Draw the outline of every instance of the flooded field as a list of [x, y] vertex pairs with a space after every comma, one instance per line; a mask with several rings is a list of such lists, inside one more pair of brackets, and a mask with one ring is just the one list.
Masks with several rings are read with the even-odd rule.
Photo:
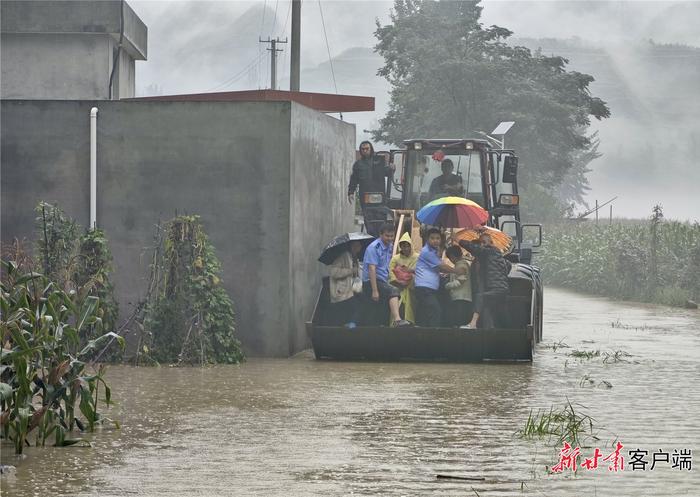
[[[538, 346], [533, 364], [380, 364], [319, 362], [306, 353], [289, 360], [252, 359], [240, 366], [200, 369], [111, 367], [108, 375], [118, 404], [106, 414], [122, 423], [121, 430], [107, 429], [93, 435], [93, 448], [28, 448], [23, 459], [17, 459], [9, 446], [3, 446], [1, 462], [18, 466], [15, 473], [2, 479], [2, 496], [51, 496], [312, 495], [577, 495], [698, 495], [700, 466], [687, 471], [662, 462], [653, 470], [631, 471], [627, 450], [639, 448], [651, 452], [700, 448], [700, 314], [696, 311], [613, 302], [549, 288], [545, 294], [544, 343]], [[601, 458], [598, 470], [549, 474], [545, 467], [557, 464], [560, 446], [514, 436], [533, 410], [565, 407], [567, 400], [593, 418], [598, 441], [592, 440], [578, 461], [591, 456], [596, 446], [607, 457], [616, 439], [624, 444], [625, 471], [611, 472]], [[437, 474], [470, 477], [472, 481], [436, 479]]]

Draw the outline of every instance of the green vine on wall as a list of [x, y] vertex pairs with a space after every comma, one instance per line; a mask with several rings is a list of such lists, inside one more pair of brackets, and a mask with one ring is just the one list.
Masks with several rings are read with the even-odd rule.
[[[77, 293], [81, 299], [90, 296], [99, 298], [101, 304], [98, 311], [103, 330], [112, 331], [116, 329], [118, 314], [118, 305], [114, 295], [114, 289], [110, 276], [112, 268], [112, 256], [104, 231], [100, 229], [84, 230], [58, 207], [41, 201], [36, 208], [37, 263], [42, 269], [43, 274], [65, 291]], [[88, 339], [92, 333], [87, 333]]]
[[194, 364], [219, 363], [239, 363], [244, 357], [239, 341], [235, 337], [235, 316], [232, 303], [220, 280], [221, 266], [202, 226], [199, 216], [178, 216], [164, 225], [156, 235], [156, 244], [151, 270], [151, 286], [142, 325], [143, 334], [138, 350], [137, 363], [146, 358], [159, 362]]

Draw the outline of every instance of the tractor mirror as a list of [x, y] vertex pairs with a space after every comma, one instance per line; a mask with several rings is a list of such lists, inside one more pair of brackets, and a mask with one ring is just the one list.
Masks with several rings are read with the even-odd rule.
[[541, 246], [542, 242], [542, 228], [541, 224], [523, 224], [521, 228], [522, 236], [522, 242], [529, 245], [534, 248]]
[[518, 157], [509, 155], [504, 157], [504, 163], [502, 181], [504, 183], [516, 183], [517, 179]]

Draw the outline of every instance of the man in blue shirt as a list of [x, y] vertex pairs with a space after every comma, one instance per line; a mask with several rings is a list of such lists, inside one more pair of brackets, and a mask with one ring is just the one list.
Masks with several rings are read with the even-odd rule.
[[442, 240], [442, 236], [439, 229], [431, 228], [428, 232], [428, 242], [421, 251], [416, 264], [414, 281], [415, 285], [414, 292], [416, 299], [416, 325], [424, 327], [441, 327], [442, 312], [438, 297], [438, 291], [440, 287], [440, 272], [447, 273], [464, 274], [464, 269], [456, 269], [444, 263], [440, 255], [439, 250]]
[[363, 294], [371, 303], [384, 305], [388, 304], [391, 315], [392, 326], [410, 326], [409, 322], [401, 319], [399, 312], [399, 290], [388, 283], [389, 275], [389, 264], [392, 256], [394, 236], [394, 226], [390, 223], [386, 223], [380, 227], [379, 237], [368, 246], [365, 252], [363, 260]]

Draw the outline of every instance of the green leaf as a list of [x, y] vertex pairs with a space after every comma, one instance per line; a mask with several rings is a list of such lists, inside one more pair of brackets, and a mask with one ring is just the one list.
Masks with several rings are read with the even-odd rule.
[[96, 419], [96, 413], [94, 407], [94, 403], [90, 389], [85, 386], [81, 386], [80, 394], [81, 398], [79, 407], [81, 412], [87, 420], [90, 426], [90, 430], [92, 431], [93, 425]]
[[15, 285], [18, 286], [28, 282], [35, 279], [41, 278], [43, 276], [39, 273], [31, 272], [20, 277], [15, 281]]
[[93, 340], [90, 340], [86, 346], [79, 352], [78, 356], [80, 357], [90, 352], [95, 350], [99, 344], [103, 342], [107, 339], [112, 337], [116, 339], [122, 348], [124, 343], [124, 338], [120, 336], [113, 332], [109, 332]]
[[99, 302], [99, 298], [92, 296], [88, 296], [84, 302], [81, 308], [80, 316], [76, 324], [76, 328], [79, 333], [84, 325], [88, 317], [92, 316], [96, 309]]
[[11, 399], [13, 390], [11, 386], [9, 384], [2, 382], [0, 382], [0, 401], [3, 401]]
[[82, 443], [87, 447], [91, 447], [91, 446], [90, 442], [82, 438], [73, 438], [71, 439], [63, 439], [61, 444], [58, 446], [65, 447], [75, 445], [81, 443]]
[[105, 380], [102, 380], [105, 390], [105, 403], [108, 405], [112, 404], [111, 403], [111, 390], [104, 381]]

